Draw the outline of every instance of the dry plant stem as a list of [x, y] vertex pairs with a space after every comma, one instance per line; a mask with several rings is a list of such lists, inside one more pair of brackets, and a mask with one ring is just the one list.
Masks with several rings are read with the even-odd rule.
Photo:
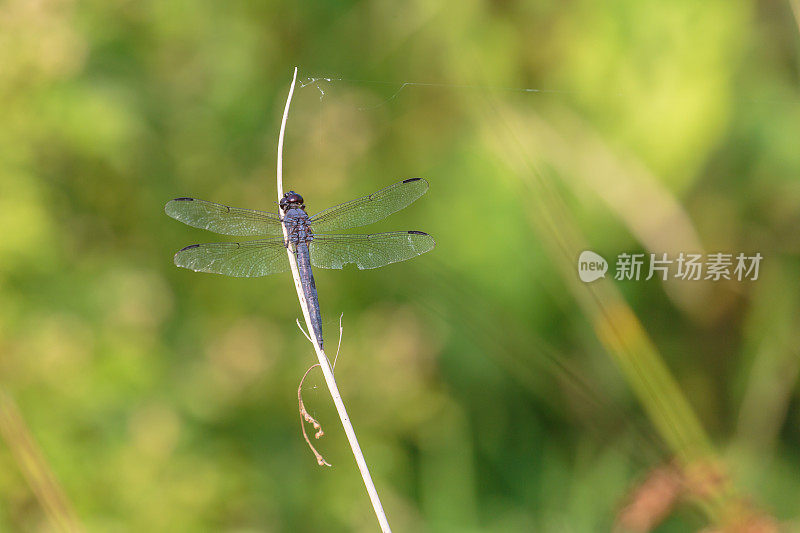
[[324, 434], [320, 423], [310, 415], [305, 407], [302, 397], [302, 387], [305, 379], [311, 370], [320, 365], [316, 363], [308, 368], [301, 380], [298, 387], [298, 403], [301, 420], [301, 430], [304, 438], [312, 452], [315, 456], [320, 466], [331, 466], [318, 451], [311, 442], [305, 428], [305, 422], [310, 423], [316, 431], [314, 435], [315, 439], [320, 439]]
[[[307, 375], [315, 368], [320, 366], [317, 362], [308, 368], [301, 379], [298, 388], [298, 407], [301, 420], [301, 429], [303, 436], [312, 452], [315, 456], [320, 466], [331, 466], [318, 451], [313, 445], [308, 436], [305, 426], [306, 422], [312, 425], [315, 430], [315, 439], [320, 439], [324, 434], [321, 424], [306, 410], [302, 396], [302, 388]], [[332, 367], [335, 372], [335, 365], [338, 358], [342, 337], [343, 329], [341, 323], [342, 315], [340, 315], [339, 337], [339, 341], [335, 358]], [[303, 329], [298, 320], [296, 320], [298, 327], [306, 338], [313, 344], [313, 342], [310, 337]]]
[[[308, 306], [302, 286], [295, 256], [291, 249], [287, 246], [287, 252], [298, 297], [306, 323], [308, 331], [312, 339], [320, 367], [323, 372], [325, 380], [338, 414], [366, 488], [381, 529], [385, 533], [391, 531], [379, 497], [357, 439], [334, 378], [332, 369], [324, 352], [321, 347], [312, 327]], [[297, 69], [295, 67], [293, 77], [285, 107], [278, 142], [277, 165], [277, 191], [279, 202], [283, 195], [282, 170], [282, 158], [284, 134], [290, 105], [296, 81]], [[284, 239], [288, 241], [288, 231], [283, 225]]]
[[0, 431], [35, 496], [52, 522], [53, 531], [72, 532], [83, 531], [67, 498], [38, 447], [15, 403], [11, 396], [5, 391], [0, 388]]

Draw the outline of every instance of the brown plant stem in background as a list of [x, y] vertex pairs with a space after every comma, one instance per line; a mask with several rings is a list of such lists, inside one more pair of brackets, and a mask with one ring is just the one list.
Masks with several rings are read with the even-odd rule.
[[656, 467], [648, 473], [645, 479], [632, 490], [625, 505], [618, 513], [614, 530], [621, 533], [646, 533], [659, 525], [672, 511], [684, 489], [684, 482], [679, 467], [671, 463]]

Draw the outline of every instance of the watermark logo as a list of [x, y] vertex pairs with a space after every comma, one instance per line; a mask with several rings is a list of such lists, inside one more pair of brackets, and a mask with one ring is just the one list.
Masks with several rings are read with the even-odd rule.
[[604, 278], [608, 268], [608, 262], [601, 256], [593, 251], [586, 250], [581, 253], [578, 260], [578, 271], [580, 279], [584, 282], [592, 282], [600, 278]]
[[[753, 281], [758, 279], [762, 255], [758, 252], [751, 255], [718, 252], [705, 255], [701, 254], [680, 252], [677, 256], [669, 257], [667, 253], [656, 254], [632, 253], [619, 253], [616, 259], [614, 279], [620, 281], [630, 281], [649, 280], [656, 276], [664, 282], [669, 278], [692, 281], [703, 280], [718, 281], [722, 280]], [[581, 280], [588, 283], [605, 276], [609, 265], [602, 256], [588, 250], [581, 253], [578, 262], [578, 272]]]

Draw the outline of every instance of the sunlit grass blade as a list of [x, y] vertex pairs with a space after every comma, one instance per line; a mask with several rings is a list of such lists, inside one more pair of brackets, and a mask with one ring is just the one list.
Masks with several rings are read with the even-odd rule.
[[493, 101], [493, 115], [482, 117], [487, 125], [487, 142], [520, 185], [521, 193], [529, 201], [527, 210], [532, 227], [544, 243], [551, 259], [557, 263], [559, 272], [589, 321], [604, 349], [620, 369], [651, 422], [675, 455], [694, 489], [690, 492], [712, 522], [719, 525], [740, 523], [752, 513], [727, 476], [725, 467], [713, 448], [694, 411], [667, 367], [657, 349], [635, 314], [625, 301], [613, 283], [607, 280], [599, 280], [590, 284], [581, 283], [576, 276], [575, 262], [581, 251], [589, 248], [553, 182], [529, 157], [526, 147], [532, 140], [528, 124], [516, 111]]
[[72, 507], [26, 424], [13, 399], [5, 390], [0, 389], [0, 432], [35, 496], [51, 521], [55, 530], [71, 533], [83, 530]]

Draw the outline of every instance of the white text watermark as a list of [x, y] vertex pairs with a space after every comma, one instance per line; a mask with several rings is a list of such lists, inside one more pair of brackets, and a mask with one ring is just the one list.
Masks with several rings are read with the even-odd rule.
[[[751, 281], [757, 280], [762, 256], [759, 252], [752, 254], [719, 252], [703, 254], [681, 252], [671, 256], [666, 253], [621, 253], [616, 257], [614, 279], [620, 281], [627, 280], [632, 281], [649, 280], [655, 277], [662, 280], [675, 279], [692, 281], [701, 280], [717, 281], [724, 280]], [[583, 282], [591, 282], [605, 276], [609, 268], [608, 262], [597, 253], [588, 250], [581, 253], [578, 260], [578, 275]]]

